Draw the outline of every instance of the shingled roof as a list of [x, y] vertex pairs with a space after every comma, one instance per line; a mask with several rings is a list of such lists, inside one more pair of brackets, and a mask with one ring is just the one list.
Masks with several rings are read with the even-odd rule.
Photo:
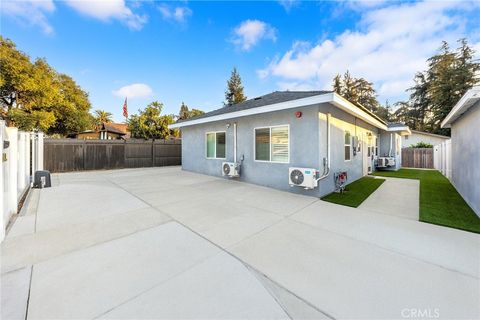
[[202, 115], [187, 119], [183, 120], [179, 120], [178, 123], [182, 122], [187, 121], [195, 120], [223, 114], [250, 109], [283, 102], [300, 99], [323, 94], [331, 93], [333, 91], [276, 91], [262, 96], [247, 100], [238, 104], [230, 105], [208, 112]]

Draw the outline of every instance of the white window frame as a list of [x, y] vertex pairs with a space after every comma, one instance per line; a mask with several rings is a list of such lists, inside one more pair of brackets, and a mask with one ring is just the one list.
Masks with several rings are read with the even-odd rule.
[[[265, 126], [257, 127], [253, 128], [253, 146], [254, 162], [272, 163], [285, 164], [289, 164], [290, 162], [290, 126], [289, 124], [281, 124], [283, 125]], [[288, 137], [288, 158], [286, 162], [280, 161], [272, 161], [271, 159], [272, 153], [272, 149], [271, 136], [272, 128], [276, 128], [279, 127], [287, 127]], [[270, 139], [269, 144], [270, 151], [269, 152], [269, 156], [270, 160], [257, 160], [256, 157], [256, 136], [255, 134], [257, 129], [269, 129], [269, 135]]]
[[[352, 159], [352, 136], [350, 131], [348, 130], [344, 130], [343, 138], [344, 148], [344, 161], [347, 162], [351, 161]], [[345, 147], [348, 146], [349, 146], [349, 159], [345, 159]], [[349, 140], [349, 144], [346, 144], [345, 141], [345, 136], [348, 131], [350, 137]]]
[[[205, 158], [208, 160], [216, 160], [216, 159], [220, 160], [224, 160], [226, 159], [227, 149], [227, 136], [226, 131], [210, 131], [205, 133]], [[217, 152], [216, 148], [217, 140], [217, 133], [224, 133], [225, 135], [225, 157], [221, 158], [217, 157]], [[214, 151], [215, 157], [208, 157], [208, 134], [215, 134], [215, 138]]]

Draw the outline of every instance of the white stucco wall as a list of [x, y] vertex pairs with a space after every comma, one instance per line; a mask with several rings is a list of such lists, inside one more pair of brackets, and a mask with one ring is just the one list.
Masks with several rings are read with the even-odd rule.
[[447, 137], [443, 138], [441, 137], [430, 135], [412, 131], [412, 134], [408, 136], [402, 136], [402, 143], [403, 147], [410, 147], [411, 145], [415, 145], [420, 142], [423, 142], [428, 143], [434, 146], [439, 144], [450, 138]]
[[480, 128], [480, 102], [473, 106], [452, 124], [452, 181], [458, 191], [474, 211], [480, 216], [480, 142], [479, 138]]

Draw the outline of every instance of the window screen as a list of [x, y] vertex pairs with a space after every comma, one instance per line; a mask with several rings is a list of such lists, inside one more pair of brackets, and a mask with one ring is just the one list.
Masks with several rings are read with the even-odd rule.
[[349, 131], [345, 131], [344, 139], [345, 149], [345, 159], [346, 161], [351, 159], [351, 135]]
[[207, 148], [206, 152], [207, 158], [215, 158], [215, 133], [207, 133], [207, 144], [206, 148]]
[[225, 132], [217, 132], [216, 135], [216, 158], [225, 158], [225, 150], [226, 140], [226, 136]]
[[222, 159], [226, 157], [226, 132], [211, 132], [206, 134], [206, 157], [214, 159], [217, 158]]
[[270, 128], [262, 128], [260, 129], [255, 129], [255, 159], [258, 160], [266, 161], [270, 161]]

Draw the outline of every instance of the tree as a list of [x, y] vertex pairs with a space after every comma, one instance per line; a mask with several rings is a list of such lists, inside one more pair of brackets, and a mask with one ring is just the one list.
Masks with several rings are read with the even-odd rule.
[[94, 120], [95, 126], [96, 128], [100, 127], [103, 123], [109, 123], [113, 122], [112, 117], [112, 113], [108, 112], [104, 110], [95, 110], [94, 115]]
[[415, 85], [407, 90], [411, 93], [408, 101], [399, 103], [401, 107], [396, 113], [407, 121], [412, 129], [448, 135], [451, 130], [440, 128], [441, 122], [447, 115], [458, 101], [466, 92], [470, 88], [479, 83], [479, 79], [480, 63], [473, 59], [475, 52], [469, 46], [465, 38], [458, 41], [459, 46], [456, 50], [452, 51], [446, 41], [443, 41], [438, 53], [427, 60], [428, 66], [427, 70], [416, 74], [414, 79]]
[[348, 69], [343, 76], [338, 74], [334, 77], [333, 82], [333, 90], [349, 101], [355, 104], [360, 105], [366, 108], [372, 112], [374, 112], [378, 109], [379, 105], [377, 98], [376, 92], [371, 82], [369, 82], [363, 78], [356, 78], [352, 77]]
[[139, 110], [139, 114], [130, 116], [127, 122], [129, 131], [130, 131], [133, 138], [150, 139], [163, 139], [167, 138], [173, 134], [173, 130], [169, 130], [168, 125], [173, 124], [174, 120], [172, 115], [160, 115], [163, 108], [163, 104], [157, 101], [154, 101], [147, 106], [144, 110]]
[[56, 133], [64, 136], [73, 132], [81, 132], [91, 127], [94, 122], [93, 116], [89, 112], [91, 106], [89, 101], [88, 94], [80, 88], [80, 87], [70, 76], [63, 74], [58, 74], [58, 82], [62, 96], [57, 103], [55, 108], [52, 110], [56, 119], [55, 123], [48, 129], [48, 133], [52, 134]]
[[392, 113], [390, 104], [389, 103], [387, 99], [385, 106], [381, 106], [380, 104], [375, 112], [376, 115], [387, 122], [392, 122], [394, 121], [394, 117]]
[[81, 89], [72, 78], [66, 75], [57, 73], [44, 59], [37, 59], [32, 63], [27, 55], [16, 48], [13, 42], [0, 36], [0, 116], [6, 120], [9, 126], [15, 125], [21, 129], [27, 131], [35, 129], [39, 129], [50, 134], [57, 133], [63, 135], [84, 130], [88, 124], [90, 117], [89, 113], [90, 105], [88, 94]]
[[190, 114], [190, 112], [188, 107], [183, 101], [180, 108], [178, 119], [179, 117], [179, 120], [184, 120], [189, 118]]
[[194, 117], [204, 114], [204, 112], [200, 110], [196, 109], [189, 110], [188, 106], [183, 102], [182, 103], [179, 112], [178, 119], [181, 120], [185, 120]]
[[244, 94], [244, 89], [242, 83], [241, 78], [235, 66], [232, 71], [230, 79], [227, 82], [227, 89], [225, 93], [225, 99], [224, 106], [230, 106], [244, 101], [248, 98]]

